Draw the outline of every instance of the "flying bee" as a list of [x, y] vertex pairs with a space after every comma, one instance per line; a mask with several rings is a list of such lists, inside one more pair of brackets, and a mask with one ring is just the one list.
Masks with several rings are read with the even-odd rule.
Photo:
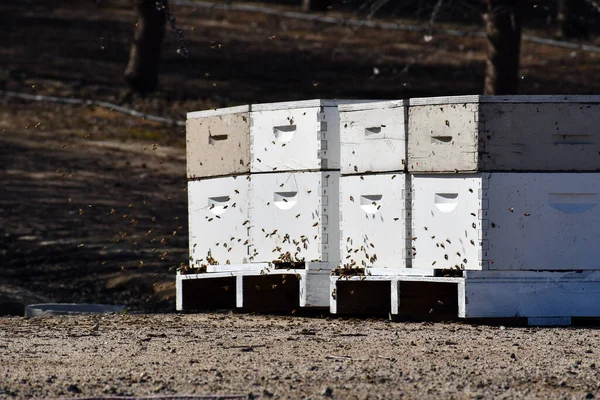
[[456, 252], [457, 256], [460, 257], [461, 256], [460, 252]]
[[279, 185], [279, 187], [283, 187], [284, 185], [284, 183], [283, 183]]
[[353, 196], [351, 196], [349, 197], [350, 201], [354, 202], [354, 200]]
[[442, 243], [440, 243], [440, 247], [444, 248], [445, 250], [445, 245]]
[[234, 189], [234, 192], [237, 194], [241, 193], [236, 189]]
[[514, 207], [510, 207], [508, 210], [512, 213], [513, 211], [514, 213]]
[[301, 217], [300, 216], [300, 214], [298, 214], [294, 217], [297, 218]]
[[473, 193], [473, 189], [471, 188], [470, 188], [467, 190], [471, 193]]
[[444, 255], [445, 260], [448, 260], [449, 258], [447, 254]]
[[436, 264], [436, 261], [433, 261], [432, 264], [432, 266]]
[[244, 226], [248, 224], [249, 222], [249, 220], [245, 220], [242, 225]]
[[470, 240], [470, 242], [472, 245], [476, 245], [475, 244], [474, 240]]

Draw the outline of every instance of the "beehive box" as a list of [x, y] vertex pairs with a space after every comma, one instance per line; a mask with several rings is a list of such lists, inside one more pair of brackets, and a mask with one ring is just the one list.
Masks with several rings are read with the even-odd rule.
[[250, 237], [249, 205], [250, 199], [249, 194], [250, 184], [249, 175], [233, 177], [226, 177], [193, 181], [188, 181], [189, 221], [189, 241], [190, 267], [209, 267], [213, 270], [228, 269], [227, 265], [249, 263], [248, 253]]
[[588, 270], [600, 269], [600, 223], [600, 209], [598, 205], [600, 185], [600, 173], [480, 173], [476, 174], [442, 175], [416, 174], [412, 177], [412, 203], [413, 267], [420, 268], [484, 270]]
[[407, 252], [407, 227], [411, 227], [407, 221], [410, 205], [409, 198], [406, 191], [408, 175], [402, 173], [396, 174], [387, 174], [343, 176], [340, 179], [340, 243], [341, 263], [344, 268], [380, 268], [389, 269], [406, 268], [411, 256]]
[[187, 176], [189, 179], [249, 173], [250, 169], [250, 106], [235, 107], [187, 113], [186, 130]]
[[330, 171], [326, 172], [308, 172], [260, 174], [253, 175], [251, 181], [251, 209], [250, 213], [251, 229], [250, 237], [251, 245], [249, 259], [253, 262], [268, 262], [275, 261], [288, 263], [318, 261], [330, 262], [334, 268], [339, 262], [339, 172]]
[[338, 104], [353, 102], [346, 100], [308, 100], [301, 101], [251, 105], [188, 113], [187, 118], [187, 156], [188, 164], [187, 173], [189, 179], [262, 172], [317, 170], [340, 170], [340, 142]]
[[410, 134], [408, 149], [408, 172], [482, 172], [507, 171], [600, 171], [600, 96], [458, 96], [452, 97], [410, 99], [408, 130]]
[[339, 106], [341, 151], [341, 171], [342, 175], [361, 173], [402, 171], [406, 169], [407, 150], [406, 145], [406, 128], [408, 104], [408, 100], [397, 100], [395, 101], [375, 102], [344, 104]]

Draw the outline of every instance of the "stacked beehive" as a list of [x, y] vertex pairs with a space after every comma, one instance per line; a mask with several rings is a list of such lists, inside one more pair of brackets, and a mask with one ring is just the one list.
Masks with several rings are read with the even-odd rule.
[[[339, 210], [338, 203], [340, 156], [338, 101], [315, 100], [245, 106], [217, 110], [189, 113], [187, 125], [187, 143], [190, 243], [190, 272], [207, 272], [201, 274], [187, 273], [178, 275], [178, 309], [202, 308], [212, 306], [252, 308], [252, 303], [264, 310], [265, 302], [274, 307], [305, 306], [328, 307], [329, 272], [339, 264]], [[183, 286], [188, 286], [195, 297], [185, 295]], [[226, 289], [215, 294], [215, 285]]]
[[597, 272], [600, 268], [600, 210], [598, 206], [600, 185], [600, 116], [597, 96], [462, 96], [445, 98], [411, 99], [409, 113], [409, 170], [412, 175], [412, 204], [413, 266], [465, 271], [464, 317], [516, 316], [543, 317], [599, 316], [600, 307], [589, 299], [597, 300], [600, 289]]
[[407, 148], [406, 144], [407, 100], [391, 101], [339, 105], [341, 142], [340, 215], [340, 244], [341, 266], [345, 274], [351, 271], [372, 275], [396, 274], [410, 266], [410, 258], [407, 249], [408, 231], [411, 225], [407, 223], [409, 215], [408, 177], [406, 171]]

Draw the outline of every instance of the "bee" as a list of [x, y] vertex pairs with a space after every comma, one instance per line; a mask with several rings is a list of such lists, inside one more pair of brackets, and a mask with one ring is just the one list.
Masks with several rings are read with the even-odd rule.
[[359, 177], [361, 178], [359, 179], [364, 180], [364, 177], [362, 176]]
[[391, 179], [395, 179], [396, 175], [394, 175], [396, 174], [392, 175]]
[[358, 167], [355, 165], [353, 168], [355, 172], [358, 172]]
[[429, 229], [425, 226], [424, 229], [426, 231]]
[[430, 237], [432, 238], [430, 239], [435, 239], [436, 236], [434, 235]]
[[472, 228], [475, 229], [476, 229], [476, 224], [474, 223], [472, 223]]
[[475, 213], [471, 213], [472, 216], [475, 217], [476, 217], [476, 214]]
[[260, 158], [257, 158], [258, 163], [259, 162], [262, 162]]
[[[311, 226], [316, 227], [318, 224], [318, 222], [316, 222]], [[316, 237], [315, 238], [316, 240]]]
[[524, 214], [524, 216], [530, 216], [531, 214], [527, 212], [527, 213]]
[[375, 247], [373, 243], [369, 243], [369, 244], [373, 249]]
[[456, 252], [457, 256], [460, 257], [461, 256], [460, 252]]
[[354, 202], [354, 200], [353, 196], [351, 196], [349, 197], [350, 201]]
[[210, 218], [209, 217], [208, 222], [211, 222], [213, 219], [214, 218]]
[[444, 302], [440, 300], [437, 300], [437, 302], [438, 304], [443, 306], [444, 304]]
[[241, 193], [236, 189], [234, 189], [234, 192], [237, 194]]
[[248, 224], [249, 222], [249, 220], [245, 220], [242, 225], [244, 226]]
[[436, 263], [436, 261], [433, 261], [432, 264], [433, 267]]
[[249, 241], [250, 240], [246, 240], [243, 244], [244, 245], [248, 245]]
[[279, 187], [283, 187], [285, 185], [283, 183], [279, 185]]
[[447, 241], [450, 245], [451, 243], [452, 242], [448, 239], [446, 239], [446, 243]]
[[473, 189], [471, 188], [470, 188], [467, 190], [471, 193], [473, 193]]
[[473, 241], [471, 238], [470, 243], [473, 245], [475, 245], [474, 239]]
[[448, 260], [449, 258], [447, 254], [444, 255], [445, 260]]
[[397, 218], [393, 218], [394, 221], [398, 221], [400, 219], [396, 217]]
[[295, 217], [296, 219], [300, 217], [300, 214], [297, 214]]
[[440, 243], [440, 247], [444, 248], [445, 250], [445, 245], [442, 243]]
[[513, 211], [514, 213], [514, 207], [510, 207], [508, 210], [512, 213]]
[[413, 237], [412, 239], [413, 241], [417, 240], [417, 237]]

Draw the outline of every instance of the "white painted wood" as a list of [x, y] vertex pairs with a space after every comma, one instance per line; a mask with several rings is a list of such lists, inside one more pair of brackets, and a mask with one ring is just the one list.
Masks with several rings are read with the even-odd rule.
[[575, 272], [524, 272], [466, 271], [465, 288], [466, 318], [517, 317], [548, 317], [552, 318], [561, 317], [596, 317], [600, 315], [600, 272], [593, 271]]
[[407, 268], [407, 242], [406, 231], [407, 223], [406, 190], [405, 173], [383, 174], [359, 176], [341, 176], [340, 181], [340, 248], [341, 262], [344, 267], [373, 268]]
[[250, 264], [242, 264], [208, 265], [206, 267], [206, 273], [224, 272], [245, 271], [259, 272], [266, 269], [271, 267], [269, 263], [254, 263]]
[[399, 313], [400, 307], [400, 288], [399, 281], [397, 280], [393, 280], [389, 283], [391, 283], [391, 309], [390, 313], [393, 315], [397, 315]]
[[600, 96], [594, 95], [509, 95], [505, 96], [501, 95], [463, 95], [461, 96], [445, 96], [422, 98], [412, 98], [408, 101], [411, 106], [424, 105], [437, 105], [452, 104], [475, 103], [593, 103], [600, 103]]
[[482, 246], [480, 239], [482, 230], [483, 208], [484, 204], [481, 197], [484, 182], [483, 175], [434, 175], [412, 175], [412, 205], [412, 267], [417, 268], [456, 269], [481, 269], [481, 256]]
[[528, 326], [571, 326], [571, 317], [529, 317], [528, 320]]
[[244, 277], [274, 275], [295, 275], [299, 280], [300, 285], [299, 296], [300, 307], [313, 308], [322, 308], [329, 307], [329, 297], [330, 275], [328, 271], [306, 270], [276, 270], [265, 264], [261, 264], [263, 268], [258, 270], [247, 268], [243, 268], [239, 270], [213, 273], [189, 274], [177, 275], [176, 281], [177, 295], [176, 303], [178, 312], [183, 309], [182, 304], [183, 293], [181, 284], [182, 280], [195, 279], [214, 279], [226, 277], [235, 277], [236, 281], [236, 308], [243, 308], [244, 304], [243, 281]]
[[600, 173], [483, 173], [474, 175], [414, 175], [412, 179], [412, 225], [413, 245], [416, 250], [412, 261], [414, 267], [505, 270], [589, 270], [600, 269], [600, 226], [595, 222], [600, 221]]
[[255, 104], [251, 105], [251, 111], [275, 111], [285, 109], [290, 109], [314, 107], [336, 107], [343, 104], [362, 103], [372, 101], [378, 101], [376, 100], [356, 100], [334, 99], [313, 99], [309, 100], [304, 100], [283, 102], [267, 103]]
[[249, 260], [253, 262], [291, 261], [328, 262], [332, 268], [339, 265], [339, 172], [303, 172], [263, 174], [254, 174], [251, 183], [252, 210], [250, 214], [251, 224], [251, 244]]
[[[189, 240], [190, 266], [207, 266], [216, 263], [220, 265], [211, 265], [211, 271], [221, 271], [220, 266], [225, 266], [226, 271], [231, 268], [226, 264], [241, 264], [249, 262], [248, 252], [250, 237], [248, 231], [250, 227], [249, 214], [249, 190], [250, 182], [248, 176], [228, 177], [188, 182], [189, 218]], [[208, 260], [212, 257], [212, 261]]]
[[236, 307], [238, 308], [242, 308], [244, 307], [244, 303], [243, 298], [244, 297], [243, 290], [243, 275], [237, 275], [236, 278]]
[[252, 111], [251, 116], [251, 138], [252, 142], [251, 167], [251, 172], [294, 171], [332, 169], [339, 169], [339, 122], [336, 108], [309, 107], [311, 108], [293, 108], [268, 111]]
[[248, 106], [188, 113], [186, 125], [187, 178], [191, 179], [247, 173], [250, 171], [250, 115]]
[[495, 270], [555, 270], [600, 269], [600, 190], [600, 173], [572, 173], [558, 174], [542, 173], [520, 174], [501, 173], [490, 175], [488, 189], [483, 191], [483, 197], [489, 208], [487, 214], [488, 226], [483, 235], [483, 239], [487, 241], [489, 250], [483, 252], [483, 261], [488, 263], [488, 268]]
[[307, 272], [301, 275], [300, 286], [301, 290], [300, 295], [300, 307], [317, 307], [321, 308], [330, 306], [329, 297], [330, 276], [328, 272], [305, 271]]
[[402, 268], [388, 267], [386, 268], [368, 268], [366, 273], [376, 276], [434, 276], [434, 268]]
[[413, 172], [543, 171], [599, 171], [600, 148], [600, 96], [554, 96], [496, 97], [460, 96], [455, 98], [423, 99], [412, 99], [409, 111], [408, 171]]
[[330, 313], [333, 314], [337, 314], [337, 282], [338, 278], [334, 276], [330, 276], [329, 283], [329, 293], [328, 293], [330, 308]]
[[466, 303], [465, 284], [465, 280], [463, 279], [462, 281], [458, 282], [457, 290], [458, 300], [458, 317], [461, 318], [465, 318], [466, 314]]
[[237, 106], [225, 108], [204, 110], [200, 111], [190, 112], [187, 113], [187, 118], [190, 119], [202, 118], [211, 117], [223, 116], [240, 113], [246, 113], [250, 112], [250, 105], [240, 105], [242, 106]]
[[176, 276], [176, 311], [183, 311], [183, 297], [182, 280], [182, 276], [179, 272]]
[[406, 128], [407, 100], [376, 102], [342, 105], [338, 107], [340, 116], [341, 158], [341, 174], [351, 174], [373, 172], [404, 171], [406, 167], [407, 152], [406, 141]]

